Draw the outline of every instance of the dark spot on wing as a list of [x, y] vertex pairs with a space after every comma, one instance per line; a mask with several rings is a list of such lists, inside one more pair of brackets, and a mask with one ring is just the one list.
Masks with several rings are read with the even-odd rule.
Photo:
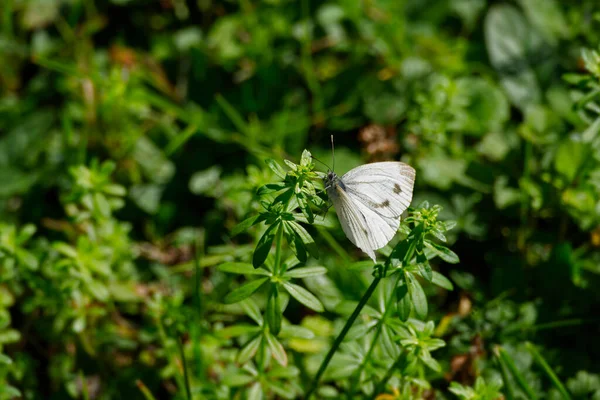
[[390, 204], [389, 200], [386, 199], [386, 200], [381, 203], [377, 204], [374, 205], [375, 208], [381, 208], [388, 207]]
[[400, 186], [396, 183], [394, 185], [394, 190], [393, 188], [394, 193], [398, 194], [402, 193], [402, 190]]

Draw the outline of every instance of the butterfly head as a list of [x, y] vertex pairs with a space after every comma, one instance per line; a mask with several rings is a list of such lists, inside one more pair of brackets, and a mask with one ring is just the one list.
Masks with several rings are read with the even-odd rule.
[[329, 189], [335, 186], [336, 182], [338, 181], [338, 177], [336, 173], [331, 170], [327, 172], [327, 174], [324, 179], [325, 187], [327, 189]]
[[332, 171], [328, 171], [328, 172], [325, 178], [325, 188], [331, 196], [331, 192], [335, 192], [335, 190], [332, 190], [338, 187], [340, 188], [344, 191], [346, 191], [346, 187], [343, 181], [337, 174]]

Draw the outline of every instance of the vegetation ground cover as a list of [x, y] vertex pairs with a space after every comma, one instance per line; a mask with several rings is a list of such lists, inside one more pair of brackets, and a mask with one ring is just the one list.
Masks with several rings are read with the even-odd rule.
[[[281, 399], [475, 399], [600, 398], [599, 302], [600, 264], [600, 8], [596, 1], [519, 0], [287, 1], [4, 0], [0, 10], [0, 399]], [[335, 169], [339, 175], [364, 162], [400, 159], [416, 168], [415, 196], [395, 239], [378, 253], [376, 265], [347, 240], [323, 190], [323, 164], [331, 161], [329, 135], [336, 137]]]

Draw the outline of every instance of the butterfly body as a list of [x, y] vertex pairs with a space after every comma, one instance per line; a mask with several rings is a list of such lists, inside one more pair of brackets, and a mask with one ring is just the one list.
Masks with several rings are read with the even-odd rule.
[[381, 162], [363, 165], [353, 169], [341, 177], [330, 171], [325, 178], [325, 185], [327, 193], [335, 208], [343, 230], [349, 240], [376, 262], [375, 250], [384, 247], [394, 236], [400, 224], [400, 217], [410, 204], [414, 185], [415, 170], [407, 164], [400, 162]]

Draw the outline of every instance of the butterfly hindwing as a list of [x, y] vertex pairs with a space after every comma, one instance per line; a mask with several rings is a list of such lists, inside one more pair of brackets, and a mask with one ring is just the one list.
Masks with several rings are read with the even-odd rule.
[[375, 212], [361, 202], [356, 200], [342, 189], [339, 185], [336, 189], [337, 196], [332, 196], [333, 203], [338, 213], [338, 217], [345, 233], [352, 243], [369, 255], [369, 257], [376, 261], [374, 250], [384, 247], [394, 236], [399, 226], [399, 219], [385, 217]]

